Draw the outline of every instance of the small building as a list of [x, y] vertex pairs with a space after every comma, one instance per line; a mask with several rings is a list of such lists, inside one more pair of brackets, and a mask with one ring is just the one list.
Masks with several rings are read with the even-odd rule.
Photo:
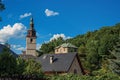
[[78, 57], [77, 53], [69, 53], [67, 54], [45, 54], [40, 57], [37, 58], [37, 61], [41, 63], [43, 72], [47, 75], [56, 74], [60, 74], [64, 75], [70, 73], [82, 75], [84, 74], [84, 70], [83, 69], [80, 61]]
[[55, 54], [64, 53], [77, 52], [77, 50], [78, 48], [70, 43], [65, 43], [55, 48]]

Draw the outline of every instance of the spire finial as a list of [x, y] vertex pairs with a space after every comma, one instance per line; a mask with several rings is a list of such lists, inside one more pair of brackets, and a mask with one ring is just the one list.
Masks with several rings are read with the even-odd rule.
[[31, 17], [30, 20], [30, 24], [33, 24], [33, 17]]
[[30, 19], [30, 29], [33, 30], [34, 25], [33, 18], [32, 16]]

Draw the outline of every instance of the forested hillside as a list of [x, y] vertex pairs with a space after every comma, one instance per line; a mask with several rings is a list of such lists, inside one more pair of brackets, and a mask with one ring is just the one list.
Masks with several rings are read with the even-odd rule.
[[[90, 31], [85, 34], [79, 35], [75, 37], [70, 39], [64, 40], [61, 37], [56, 40], [56, 39], [51, 41], [47, 43], [42, 44], [42, 46], [40, 50], [41, 51], [44, 53], [54, 53], [54, 48], [59, 45], [65, 42], [68, 42], [73, 44], [78, 47], [78, 53], [84, 68], [85, 69], [87, 73], [93, 74], [94, 72], [94, 71], [103, 69], [107, 71], [111, 71], [113, 69], [108, 68], [110, 64], [109, 60], [115, 58], [115, 56], [110, 52], [114, 50], [114, 46], [115, 46], [119, 43], [120, 45], [120, 24], [115, 24], [117, 25], [111, 26], [102, 27], [101, 29], [93, 31]], [[116, 56], [120, 56], [120, 51], [119, 54]], [[120, 71], [120, 68], [119, 69]]]

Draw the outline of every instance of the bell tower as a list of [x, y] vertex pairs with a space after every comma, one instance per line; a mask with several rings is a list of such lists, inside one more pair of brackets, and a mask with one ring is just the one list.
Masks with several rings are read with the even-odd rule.
[[26, 41], [26, 55], [30, 55], [37, 56], [36, 51], [36, 40], [37, 36], [36, 38], [36, 32], [34, 28], [34, 24], [33, 19], [32, 17], [30, 20], [30, 28], [27, 32]]

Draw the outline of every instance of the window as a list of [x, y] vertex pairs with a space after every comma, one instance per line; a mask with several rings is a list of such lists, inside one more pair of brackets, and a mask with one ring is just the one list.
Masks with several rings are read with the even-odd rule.
[[60, 52], [62, 52], [62, 49], [60, 49]]
[[33, 41], [33, 39], [30, 39], [31, 44]]
[[77, 70], [75, 68], [74, 70], [74, 74], [77, 74]]
[[58, 49], [55, 50], [58, 52]]
[[64, 50], [65, 52], [65, 47]]
[[77, 52], [77, 49], [74, 49], [74, 52]]

